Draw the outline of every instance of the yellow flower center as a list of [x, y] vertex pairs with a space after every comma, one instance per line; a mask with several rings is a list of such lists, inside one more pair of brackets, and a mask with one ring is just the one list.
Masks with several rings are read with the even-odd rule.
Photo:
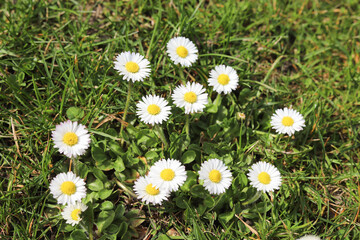
[[81, 212], [81, 210], [80, 209], [76, 209], [72, 211], [71, 214], [71, 218], [75, 221], [79, 221], [79, 215]]
[[60, 188], [63, 194], [70, 195], [74, 194], [76, 191], [76, 185], [71, 181], [66, 181], [61, 184]]
[[159, 194], [159, 190], [157, 189], [151, 184], [151, 183], [147, 185], [145, 191], [146, 189], [146, 192], [150, 195], [157, 195]]
[[188, 56], [188, 50], [183, 46], [179, 46], [178, 48], [177, 46], [176, 53], [182, 58], [184, 58]]
[[220, 182], [222, 177], [221, 178], [221, 173], [217, 170], [213, 169], [215, 170], [211, 170], [209, 174], [209, 178], [212, 182], [217, 183], [219, 183]]
[[68, 132], [64, 134], [63, 139], [63, 143], [67, 144], [68, 146], [72, 146], [78, 143], [78, 136], [73, 132]]
[[171, 181], [175, 176], [175, 174], [173, 170], [171, 169], [165, 169], [161, 171], [160, 176], [164, 181]]
[[139, 70], [139, 65], [137, 63], [130, 61], [126, 63], [125, 66], [126, 70], [129, 72], [133, 73], [137, 73]]
[[156, 115], [160, 113], [160, 108], [159, 106], [155, 104], [150, 104], [152, 105], [149, 105], [147, 109], [148, 113], [152, 115]]
[[193, 92], [191, 91], [184, 94], [184, 100], [189, 103], [193, 103], [197, 101], [197, 95]]
[[217, 79], [219, 84], [223, 85], [227, 85], [229, 83], [230, 79], [228, 75], [226, 74], [221, 74], [217, 77], [219, 78]]
[[295, 123], [294, 122], [293, 118], [292, 118], [288, 116], [284, 116], [286, 117], [283, 117], [282, 121], [282, 125], [287, 126], [291, 126]]
[[258, 176], [258, 178], [259, 182], [266, 185], [269, 184], [271, 180], [270, 175], [266, 172], [261, 172]]

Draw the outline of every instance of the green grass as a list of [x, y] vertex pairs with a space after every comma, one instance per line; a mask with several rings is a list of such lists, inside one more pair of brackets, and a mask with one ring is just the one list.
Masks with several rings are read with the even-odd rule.
[[[360, 239], [359, 135], [360, 119], [360, 73], [359, 8], [357, 1], [241, 1], [156, 1], [21, 1], [4, 1], [0, 13], [1, 24], [0, 43], [0, 157], [0, 239], [66, 239], [81, 235], [82, 227], [72, 228], [62, 220], [57, 202], [49, 193], [49, 182], [55, 175], [68, 169], [69, 160], [55, 150], [51, 138], [51, 132], [57, 124], [69, 118], [77, 119], [92, 132], [92, 144], [86, 155], [80, 158], [80, 176], [86, 177], [89, 209], [83, 219], [96, 223], [93, 228], [96, 239], [130, 238], [167, 239], [296, 239], [305, 234], [317, 234], [323, 239]], [[193, 80], [207, 86], [207, 78], [211, 69], [220, 64], [230, 65], [236, 69], [240, 79], [240, 87], [230, 95], [221, 97], [221, 103], [215, 101], [217, 95], [210, 86], [206, 90], [214, 104], [210, 104], [204, 114], [194, 114], [190, 126], [190, 139], [186, 138], [183, 110], [173, 106], [172, 115], [167, 123], [162, 125], [170, 143], [169, 149], [164, 149], [159, 139], [151, 127], [139, 122], [135, 114], [135, 104], [145, 94], [158, 94], [170, 100], [170, 92], [183, 81], [179, 68], [172, 63], [166, 54], [166, 43], [175, 35], [185, 36], [192, 40], [199, 49], [199, 60], [183, 73], [187, 81]], [[194, 158], [186, 166], [190, 176], [187, 185], [162, 206], [144, 205], [129, 194], [138, 173], [143, 176], [151, 165], [161, 157], [182, 159], [195, 153]], [[143, 82], [134, 84], [124, 133], [125, 145], [120, 148], [119, 135], [127, 92], [127, 84], [113, 68], [113, 59], [122, 51], [138, 52], [148, 58], [152, 66], [151, 78]], [[234, 177], [232, 186], [223, 195], [210, 197], [196, 181], [196, 172], [204, 160], [217, 156], [230, 167]], [[280, 190], [270, 194], [263, 194], [257, 202], [247, 203], [255, 193], [246, 179], [249, 165], [261, 160], [272, 163], [279, 169], [284, 179]], [[270, 128], [270, 117], [275, 110], [286, 106], [294, 108], [304, 115], [307, 127], [292, 138], [277, 134]], [[68, 110], [71, 106], [83, 110], [74, 115]], [[241, 112], [247, 116], [243, 121], [235, 117]], [[95, 159], [100, 155], [106, 160]]]

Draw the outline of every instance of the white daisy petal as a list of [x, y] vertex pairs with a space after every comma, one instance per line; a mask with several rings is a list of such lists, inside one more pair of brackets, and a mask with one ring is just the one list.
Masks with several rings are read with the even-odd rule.
[[215, 69], [211, 70], [210, 74], [210, 78], [208, 80], [209, 85], [214, 87], [215, 91], [221, 94], [222, 93], [227, 94], [236, 89], [238, 85], [238, 76], [236, 72], [232, 67], [223, 65], [220, 65], [215, 67]]
[[180, 186], [186, 181], [187, 175], [185, 168], [180, 161], [172, 159], [163, 159], [156, 162], [150, 169], [148, 176], [153, 183], [157, 187], [166, 189], [171, 192], [173, 191], [177, 191]]
[[277, 133], [283, 134], [287, 134], [290, 136], [296, 132], [294, 131], [299, 131], [303, 129], [304, 126], [305, 128], [305, 121], [302, 115], [296, 111], [292, 109], [285, 108], [283, 109], [279, 109], [274, 112], [276, 113], [271, 116], [271, 124], [272, 128], [276, 130]]
[[79, 177], [77, 177], [74, 173], [70, 172], [66, 172], [68, 173], [61, 173], [59, 174], [51, 181], [50, 186], [50, 192], [57, 200], [59, 204], [75, 204], [77, 200], [78, 201], [79, 201], [86, 196], [86, 189], [84, 180]]
[[150, 203], [154, 204], [158, 204], [161, 205], [162, 201], [167, 200], [168, 197], [170, 193], [169, 191], [163, 188], [159, 188], [155, 187], [153, 183], [150, 179], [149, 177], [145, 176], [146, 177], [141, 177], [135, 181], [134, 187], [134, 191], [138, 197], [139, 198], [143, 200], [146, 204]]
[[138, 53], [132, 53], [128, 51], [129, 52], [123, 52], [117, 56], [115, 61], [114, 62], [115, 66], [114, 67], [125, 80], [130, 81], [130, 80], [134, 82], [138, 81], [142, 81], [146, 78], [149, 77], [151, 70], [150, 66], [150, 62], [148, 60]]
[[188, 38], [182, 37], [175, 37], [170, 40], [167, 45], [167, 52], [170, 58], [175, 64], [179, 64], [184, 67], [189, 67], [196, 61], [198, 57], [197, 52], [198, 54], [198, 50], [194, 44]]
[[174, 104], [178, 107], [184, 107], [185, 109], [185, 113], [188, 114], [198, 112], [202, 112], [208, 102], [208, 96], [206, 92], [205, 94], [205, 90], [201, 84], [192, 82], [194, 83], [187, 82], [186, 86], [181, 85], [176, 87], [172, 95], [172, 100], [173, 98]]
[[250, 169], [248, 174], [247, 174], [250, 181], [250, 185], [251, 185], [256, 188], [257, 188], [258, 191], [269, 192], [280, 188], [281, 182], [281, 177], [280, 173], [277, 168], [270, 164], [265, 162], [259, 162], [254, 164], [253, 164]]
[[164, 98], [157, 96], [148, 95], [148, 96], [143, 97], [141, 101], [136, 105], [137, 107], [137, 114], [144, 123], [153, 125], [156, 124], [161, 124], [162, 122], [167, 120], [169, 116], [171, 108], [168, 104], [168, 103]]
[[56, 126], [56, 129], [52, 133], [52, 139], [54, 142], [55, 148], [58, 148], [60, 153], [62, 153], [68, 157], [71, 158], [79, 156], [85, 153], [86, 149], [88, 148], [91, 141], [90, 136], [84, 126], [76, 122], [72, 122], [70, 120], [63, 122]]
[[204, 180], [204, 186], [210, 193], [211, 194], [220, 194], [225, 192], [227, 188], [231, 185], [232, 180], [232, 176], [231, 173], [226, 166], [221, 160], [217, 159], [209, 159], [209, 160], [203, 163], [202, 164], [200, 169], [198, 173], [199, 173], [199, 179]]
[[80, 202], [76, 202], [75, 204], [70, 204], [68, 205], [64, 208], [62, 213], [61, 213], [67, 224], [71, 224], [73, 227], [76, 223], [77, 224], [82, 220], [79, 215], [87, 209], [87, 206], [84, 204]]
[[317, 236], [313, 235], [306, 235], [302, 237], [296, 240], [321, 240], [321, 238]]

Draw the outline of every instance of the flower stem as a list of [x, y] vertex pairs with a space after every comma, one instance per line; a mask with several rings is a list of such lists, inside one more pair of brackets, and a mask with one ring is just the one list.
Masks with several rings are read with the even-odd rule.
[[186, 84], [186, 79], [184, 75], [183, 69], [179, 67], [178, 70], [179, 68], [180, 79], [181, 77], [181, 81], [185, 86]]
[[70, 157], [69, 166], [69, 172], [71, 172], [72, 166], [72, 159]]
[[288, 147], [290, 143], [291, 137], [292, 136], [288, 136], [288, 138], [287, 138], [285, 147], [284, 152], [288, 151], [286, 150]]
[[73, 160], [73, 171], [78, 177], [78, 159], [76, 156]]
[[93, 224], [94, 223], [90, 222], [88, 230], [89, 236], [89, 240], [93, 240], [93, 228], [92, 230], [93, 226]]
[[169, 145], [165, 136], [163, 129], [157, 124], [155, 124], [155, 130], [158, 134], [158, 136], [159, 136], [161, 140], [164, 145], [164, 148], [167, 149], [168, 149]]
[[125, 121], [126, 123], [126, 118], [129, 106], [130, 100], [131, 91], [132, 83], [130, 80], [128, 83], [128, 92], [126, 100], [125, 107], [123, 115], [123, 122], [122, 122], [120, 131], [121, 145], [125, 144], [124, 143], [124, 139], [122, 134], [124, 126]]
[[190, 114], [186, 114], [186, 117], [185, 130], [187, 137], [188, 138], [190, 139], [189, 126], [190, 118]]
[[239, 152], [242, 148], [242, 145], [241, 147], [242, 143], [242, 129], [244, 122], [243, 124], [243, 120], [241, 120], [241, 122], [239, 130], [238, 146], [238, 150]]
[[151, 226], [154, 228], [152, 229], [156, 229], [156, 224], [154, 220], [153, 221], [152, 213], [150, 207], [150, 205], [148, 204], [146, 204], [148, 209], [148, 211], [150, 218], [149, 218]]

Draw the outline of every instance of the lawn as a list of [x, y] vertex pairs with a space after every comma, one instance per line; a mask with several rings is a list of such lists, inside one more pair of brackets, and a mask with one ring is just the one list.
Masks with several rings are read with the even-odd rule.
[[[275, 1], [198, 1], [192, 0], [172, 1], [58, 1], [6, 0], [1, 3], [0, 50], [0, 239], [228, 239], [295, 240], [309, 233], [330, 240], [360, 239], [360, 185], [359, 180], [360, 134], [360, 9], [358, 1]], [[187, 179], [183, 185], [160, 204], [146, 203], [134, 193], [134, 185], [158, 160], [178, 159], [185, 166]], [[82, 202], [88, 207], [81, 215], [81, 222], [73, 226], [66, 223], [61, 213], [64, 208], [50, 192], [50, 183], [57, 175], [71, 170], [85, 181], [87, 190]], [[91, 143], [85, 153], [77, 158], [70, 158], [59, 152], [51, 137], [57, 125], [68, 120], [80, 122], [90, 133]], [[198, 174], [204, 161], [217, 158], [231, 171], [232, 182], [223, 194], [209, 194]], [[150, 63], [151, 74], [143, 81], [129, 82], [114, 68], [116, 56], [127, 51], [142, 54]], [[203, 110], [188, 114], [174, 103], [172, 96], [177, 87], [188, 82], [198, 82], [206, 91], [208, 102]], [[172, 110], [167, 120], [155, 125], [144, 123], [137, 114], [137, 105], [145, 95], [157, 95], [167, 100]], [[278, 190], [262, 192], [251, 186], [248, 176], [251, 166], [258, 162], [267, 162], [276, 167], [281, 174], [282, 184]], [[277, 133], [271, 126], [271, 117], [276, 110], [286, 108], [296, 109], [304, 118], [306, 127], [291, 136]], [[167, 52], [167, 44], [173, 37], [187, 37], [198, 48], [198, 60], [187, 68], [173, 62]], [[237, 88], [229, 94], [218, 94], [209, 83], [210, 72], [218, 65], [232, 66], [239, 78]]]

